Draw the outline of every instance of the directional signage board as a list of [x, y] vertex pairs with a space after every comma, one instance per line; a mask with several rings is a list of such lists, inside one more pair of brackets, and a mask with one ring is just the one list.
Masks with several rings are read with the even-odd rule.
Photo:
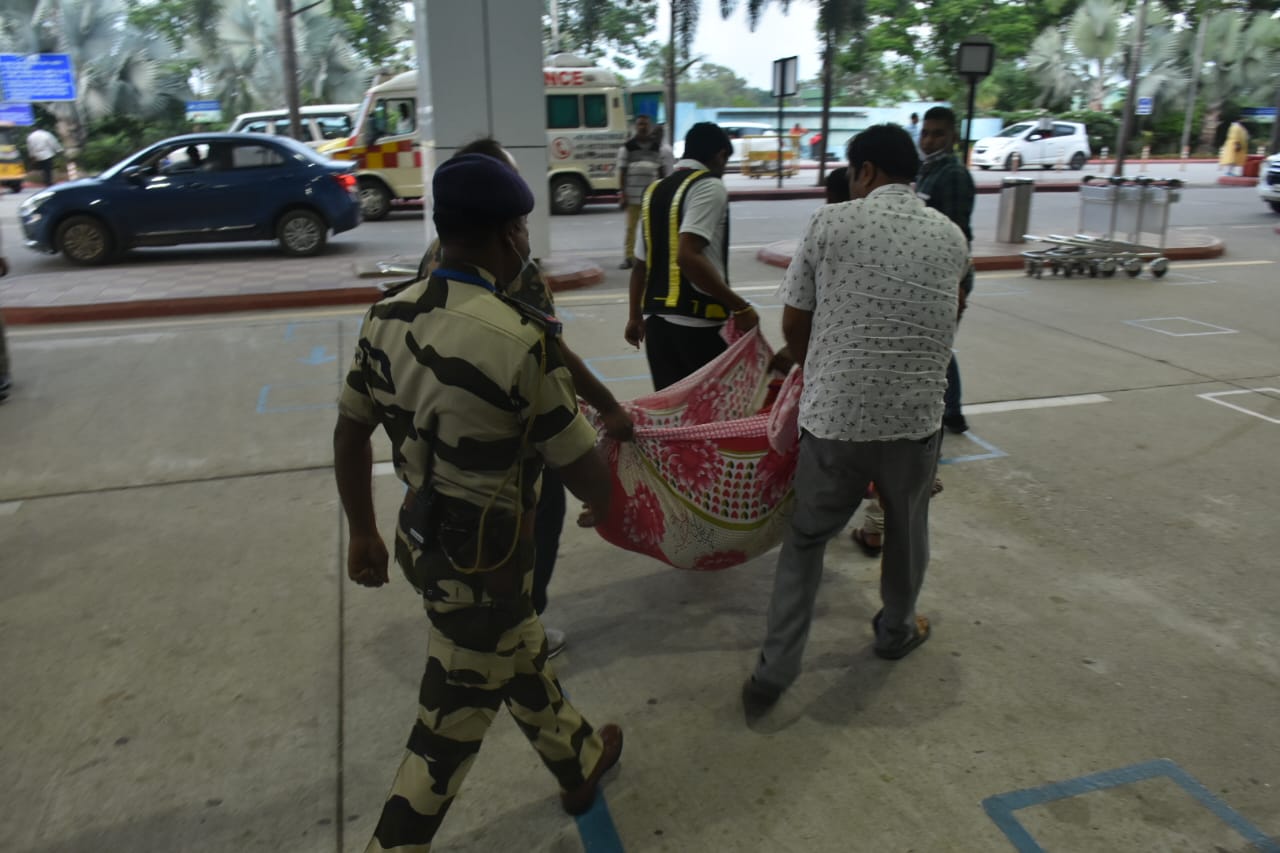
[[22, 103], [0, 103], [0, 122], [10, 122], [19, 126], [29, 126], [34, 124], [34, 113], [30, 104]]
[[797, 64], [799, 59], [795, 56], [774, 60], [773, 67], [773, 81], [772, 96], [777, 97], [794, 96], [797, 92]]
[[204, 100], [200, 101], [187, 101], [185, 113], [187, 121], [201, 123], [218, 122], [222, 120], [220, 102], [216, 100]]
[[63, 101], [75, 101], [77, 97], [74, 69], [69, 55], [65, 54], [0, 54], [0, 96], [4, 101], [21, 103]]
[[1139, 97], [1137, 100], [1136, 115], [1151, 115], [1153, 111], [1153, 98], [1149, 97]]

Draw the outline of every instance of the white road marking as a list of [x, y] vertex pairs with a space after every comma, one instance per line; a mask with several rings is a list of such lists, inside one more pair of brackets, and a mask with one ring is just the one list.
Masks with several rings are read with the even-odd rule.
[[1110, 402], [1110, 398], [1099, 394], [1085, 394], [1053, 397], [1003, 401], [979, 404], [965, 405], [964, 410], [966, 415], [994, 413], [1080, 405]]
[[[1140, 318], [1136, 320], [1125, 320], [1124, 324], [1174, 337], [1208, 336], [1213, 335], [1235, 334], [1239, 331], [1184, 317], [1176, 316], [1172, 317]], [[1172, 331], [1148, 324], [1168, 321], [1179, 321], [1185, 323], [1208, 328], [1211, 331], [1198, 331], [1184, 332]]]
[[0, 502], [0, 516], [11, 516], [16, 514], [24, 503], [23, 501], [11, 501], [9, 502]]
[[1274, 424], [1280, 424], [1280, 418], [1275, 418], [1233, 403], [1222, 401], [1221, 397], [1258, 393], [1271, 396], [1267, 398], [1274, 400], [1280, 397], [1280, 389], [1274, 388], [1256, 388], [1250, 389], [1205, 393], [1197, 396], [1223, 406], [1258, 418]]

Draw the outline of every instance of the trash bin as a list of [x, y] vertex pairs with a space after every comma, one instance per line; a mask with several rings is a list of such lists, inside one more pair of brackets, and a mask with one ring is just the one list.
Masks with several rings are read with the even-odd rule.
[[1034, 192], [1034, 180], [1027, 178], [1005, 177], [1002, 182], [997, 218], [996, 241], [1006, 243], [1022, 243], [1028, 227], [1032, 197]]
[[1260, 177], [1260, 170], [1262, 162], [1266, 159], [1264, 156], [1256, 155], [1248, 155], [1243, 170], [1243, 177]]

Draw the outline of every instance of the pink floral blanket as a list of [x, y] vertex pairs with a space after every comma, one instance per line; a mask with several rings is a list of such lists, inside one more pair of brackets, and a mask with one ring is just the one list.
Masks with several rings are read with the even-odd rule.
[[773, 352], [757, 329], [737, 339], [721, 357], [676, 385], [623, 404], [636, 424], [635, 442], [601, 441], [614, 477], [610, 516], [595, 528], [605, 540], [620, 547], [648, 555], [681, 569], [714, 570], [738, 565], [780, 544], [793, 504], [792, 484], [798, 450], [796, 419], [801, 379], [799, 369], [791, 371], [771, 408], [764, 408], [771, 379], [767, 369]]

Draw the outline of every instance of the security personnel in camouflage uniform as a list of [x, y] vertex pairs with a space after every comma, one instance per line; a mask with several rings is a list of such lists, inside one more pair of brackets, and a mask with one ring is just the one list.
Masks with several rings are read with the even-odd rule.
[[501, 705], [505, 704], [560, 785], [564, 810], [577, 815], [591, 806], [601, 777], [620, 757], [623, 733], [615, 724], [596, 730], [567, 702], [546, 660], [546, 637], [531, 600], [534, 505], [542, 464], [556, 467], [568, 488], [604, 518], [612, 478], [595, 448], [595, 432], [581, 414], [558, 346], [555, 320], [501, 294], [499, 283], [517, 278], [529, 261], [525, 217], [534, 204], [531, 190], [509, 166], [483, 154], [453, 158], [438, 169], [433, 180], [434, 220], [444, 247], [444, 267], [378, 303], [366, 315], [354, 361], [341, 394], [334, 443], [338, 487], [351, 532], [348, 554], [348, 575], [364, 586], [386, 584], [388, 553], [377, 531], [371, 495], [371, 433], [380, 424], [390, 437], [397, 476], [408, 486], [396, 538], [396, 560], [424, 600], [431, 626], [427, 661], [419, 693], [420, 707], [405, 756], [367, 851], [426, 851]]
[[[549, 604], [548, 589], [558, 557], [560, 539], [567, 508], [564, 487], [554, 469], [545, 469], [536, 509], [535, 534], [535, 554], [532, 597], [537, 613], [542, 616]], [[559, 338], [561, 352], [572, 377], [576, 393], [599, 414], [605, 435], [616, 440], [629, 441], [634, 437], [631, 417], [590, 368]], [[552, 294], [536, 261], [524, 266], [521, 275], [506, 285], [503, 295], [522, 302], [547, 315], [556, 314]], [[507, 163], [518, 171], [515, 161], [504, 147], [492, 137], [482, 137], [463, 146], [453, 155], [484, 154]], [[417, 279], [423, 279], [440, 267], [443, 261], [442, 246], [437, 238], [424, 254], [419, 265]], [[548, 637], [548, 655], [553, 658], [563, 650], [567, 641], [564, 631], [547, 626], [545, 630]]]

